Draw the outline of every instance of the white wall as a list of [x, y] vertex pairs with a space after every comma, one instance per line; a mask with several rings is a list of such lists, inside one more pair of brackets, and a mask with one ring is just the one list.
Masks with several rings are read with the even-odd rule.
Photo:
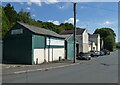
[[45, 62], [43, 61], [46, 60], [46, 62], [50, 62], [54, 61], [59, 60], [59, 57], [61, 57], [61, 59], [65, 59], [65, 54], [64, 50], [65, 52], [64, 48], [50, 48], [49, 51], [47, 47], [46, 49], [34, 49], [34, 61], [36, 65], [36, 60], [38, 57], [38, 64]]
[[83, 45], [82, 50], [84, 52], [88, 52], [89, 50], [89, 37], [87, 31], [86, 30], [84, 31], [82, 37], [83, 35], [83, 37], [82, 41], [83, 39], [82, 47]]
[[89, 51], [89, 47], [88, 43], [83, 43], [83, 52], [88, 52]]
[[[46, 57], [46, 61], [49, 62], [57, 60], [59, 60], [59, 57], [61, 57], [61, 59], [65, 59], [65, 52], [64, 48], [50, 48], [48, 52], [48, 49], [46, 49], [46, 55], [47, 53]], [[49, 51], [49, 56], [48, 54]]]
[[92, 44], [92, 49], [93, 51], [97, 51], [96, 46], [94, 41]]
[[89, 45], [89, 51], [91, 51], [91, 49], [92, 45]]
[[97, 51], [97, 47], [95, 43], [96, 42], [91, 42], [91, 44], [89, 46], [89, 51]]
[[87, 32], [86, 29], [83, 33], [83, 43], [89, 43], [89, 37]]
[[47, 45], [60, 46], [64, 46], [64, 40], [55, 39], [51, 38], [49, 39], [47, 36]]
[[100, 51], [100, 35], [98, 35], [98, 40], [97, 44], [98, 42], [97, 47], [97, 51]]
[[34, 63], [36, 64], [38, 58], [38, 64], [45, 62], [44, 61], [44, 56], [45, 58], [44, 53], [44, 49], [34, 49]]
[[97, 44], [96, 49], [96, 51], [100, 51], [100, 35], [98, 33], [98, 37], [94, 38], [90, 38], [90, 41], [95, 42]]

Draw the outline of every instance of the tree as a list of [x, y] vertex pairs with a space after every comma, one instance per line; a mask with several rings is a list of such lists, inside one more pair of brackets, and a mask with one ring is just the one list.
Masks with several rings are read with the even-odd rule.
[[119, 49], [120, 49], [120, 42], [116, 43], [116, 48]]
[[8, 30], [9, 32], [9, 28], [11, 28], [16, 22], [17, 21], [18, 21], [29, 24], [30, 25], [36, 26], [42, 28], [43, 28], [54, 31], [54, 32], [59, 33], [65, 30], [73, 30], [74, 28], [74, 26], [70, 23], [61, 23], [60, 25], [56, 25], [50, 22], [43, 22], [39, 20], [32, 19], [31, 16], [30, 12], [27, 12], [22, 9], [21, 10], [21, 11], [17, 13], [14, 9], [13, 5], [12, 7], [10, 3], [9, 3], [2, 9], [4, 9], [2, 15], [3, 13], [2, 20], [3, 18], [2, 25], [3, 37], [7, 32]]
[[0, 6], [0, 41], [2, 38], [2, 6]]
[[109, 35], [112, 35], [115, 39], [116, 34], [114, 32], [111, 28], [102, 28], [100, 29], [96, 29], [94, 33], [95, 34], [100, 34], [100, 38], [101, 37], [104, 39], [105, 38]]
[[13, 26], [15, 24], [17, 17], [17, 12], [15, 11], [13, 5], [12, 7], [10, 3], [8, 3], [4, 8], [4, 10], [5, 14], [9, 21], [11, 26]]
[[8, 19], [5, 14], [4, 10], [2, 8], [2, 40], [7, 32], [7, 30], [8, 32], [10, 28], [10, 24]]
[[65, 30], [73, 30], [74, 28], [74, 26], [70, 23], [61, 23], [60, 26], [61, 27]]
[[110, 51], [113, 51], [115, 47], [115, 40], [113, 36], [110, 35], [105, 38], [104, 47], [105, 48]]
[[107, 49], [111, 51], [116, 47], [115, 44], [115, 39], [116, 35], [114, 31], [110, 28], [99, 28], [101, 29], [96, 29], [94, 33], [95, 34], [100, 34], [101, 39], [103, 39], [104, 45], [103, 44], [104, 49]]
[[30, 12], [25, 12], [22, 8], [21, 10], [18, 14], [17, 19], [17, 21], [20, 21], [24, 23], [30, 23], [30, 20], [32, 20], [31, 17]]

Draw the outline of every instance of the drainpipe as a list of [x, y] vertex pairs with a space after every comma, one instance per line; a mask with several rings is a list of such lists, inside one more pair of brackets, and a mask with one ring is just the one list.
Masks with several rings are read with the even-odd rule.
[[49, 40], [48, 51], [48, 63], [50, 60], [50, 38], [49, 36]]

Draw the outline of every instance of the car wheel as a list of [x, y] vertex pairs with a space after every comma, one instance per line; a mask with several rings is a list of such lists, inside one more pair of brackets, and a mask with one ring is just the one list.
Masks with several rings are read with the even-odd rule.
[[92, 55], [91, 53], [91, 57], [94, 57], [93, 53]]

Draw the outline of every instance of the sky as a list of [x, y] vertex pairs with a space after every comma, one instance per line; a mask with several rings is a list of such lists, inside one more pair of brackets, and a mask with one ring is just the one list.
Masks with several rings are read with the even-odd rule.
[[[91, 34], [95, 31], [96, 28], [100, 28], [107, 27], [112, 28], [115, 32], [117, 36], [116, 37], [116, 41], [118, 41], [118, 2], [77, 2], [77, 27], [84, 28]], [[74, 23], [73, 2], [58, 2], [55, 0], [54, 1], [56, 2], [51, 2], [47, 0], [46, 2], [14, 2], [10, 2], [14, 7], [14, 9], [18, 12], [22, 9], [31, 13], [32, 18], [36, 20], [40, 20], [46, 22], [51, 22], [57, 25], [61, 24], [59, 23], [64, 23], [68, 22], [69, 23]], [[4, 6], [9, 2], [2, 2], [2, 5]]]

